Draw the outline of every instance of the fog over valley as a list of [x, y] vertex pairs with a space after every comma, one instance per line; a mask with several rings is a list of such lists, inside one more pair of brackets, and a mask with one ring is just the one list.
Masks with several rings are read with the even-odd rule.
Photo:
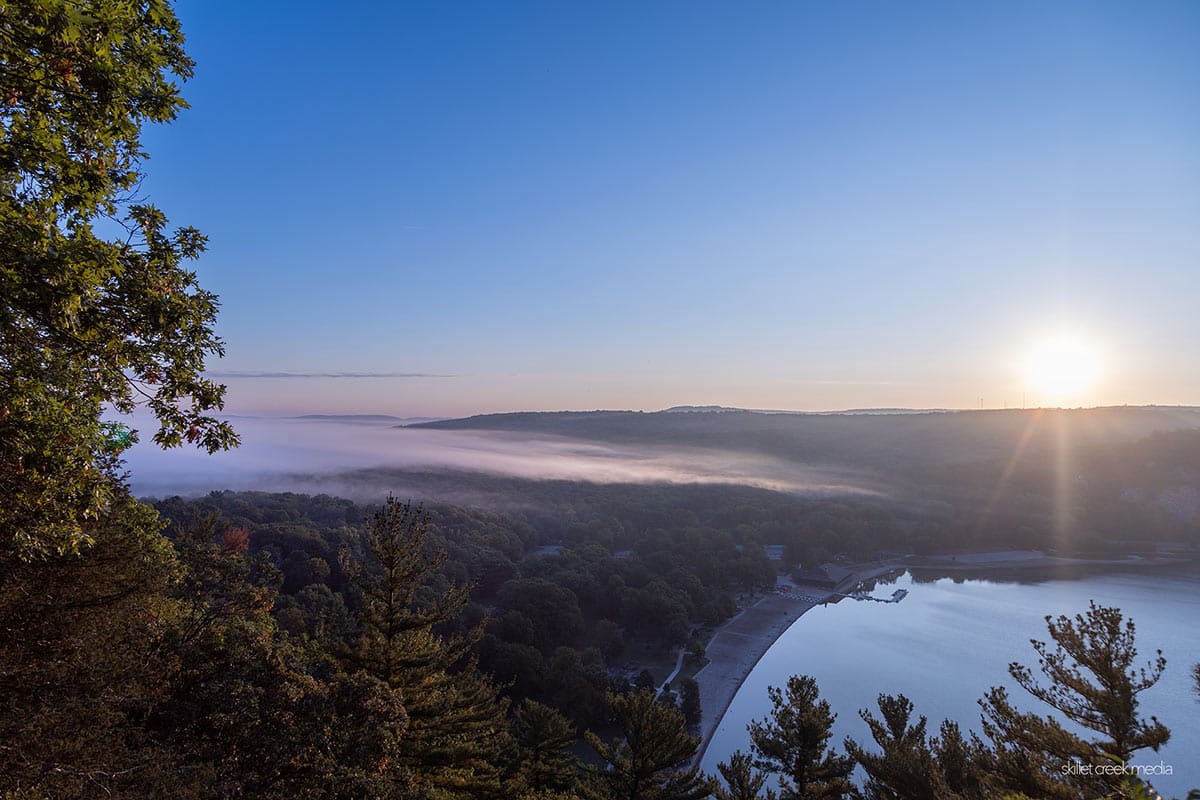
[[[331, 491], [336, 477], [351, 471], [375, 468], [477, 472], [518, 478], [612, 483], [731, 483], [792, 493], [819, 495], [878, 495], [886, 490], [881, 484], [844, 469], [824, 468], [728, 447], [714, 448], [669, 444], [610, 443], [547, 433], [402, 427], [403, 419], [380, 415], [284, 417], [240, 417], [232, 419], [243, 442], [237, 450], [209, 455], [190, 449], [161, 450], [148, 443], [154, 428], [136, 419], [143, 442], [129, 450], [126, 459], [134, 492], [142, 496], [199, 495], [212, 490]], [[378, 485], [356, 487], [353, 481], [336, 481], [337, 494], [363, 499], [379, 499], [383, 491]]]
[[164, 451], [147, 444], [154, 426], [134, 420], [143, 441], [126, 452], [132, 487], [138, 496], [198, 496], [218, 489], [328, 493], [374, 504], [390, 493], [419, 500], [513, 507], [537, 501], [539, 480], [581, 485], [570, 492], [585, 492], [587, 484], [737, 486], [800, 497], [889, 504], [921, 518], [956, 508], [957, 526], [990, 527], [1004, 539], [1008, 530], [1066, 520], [1123, 538], [1118, 528], [1130, 515], [1159, 515], [1152, 528], [1165, 530], [1177, 519], [1191, 525], [1200, 519], [1200, 410], [1183, 407], [1120, 407], [1116, 408], [861, 414], [762, 413], [743, 410], [539, 412], [434, 420], [377, 415], [324, 415], [232, 418], [243, 444], [234, 451], [209, 455], [187, 448]]

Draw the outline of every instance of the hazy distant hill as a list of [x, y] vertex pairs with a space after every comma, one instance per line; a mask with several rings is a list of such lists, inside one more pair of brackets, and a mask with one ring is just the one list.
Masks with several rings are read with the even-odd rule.
[[400, 417], [392, 415], [376, 414], [309, 414], [292, 418], [305, 420], [371, 424], [382, 423], [389, 423], [393, 425], [413, 425], [435, 421], [439, 419], [435, 417]]
[[1158, 432], [1200, 428], [1200, 408], [1151, 406], [1065, 410], [1061, 409], [828, 414], [770, 413], [732, 409], [689, 408], [650, 413], [623, 411], [561, 412], [529, 412], [485, 415], [417, 424], [412, 427], [452, 430], [483, 430], [546, 434], [607, 442], [707, 448], [759, 453], [791, 461], [893, 472], [897, 468], [981, 462], [1010, 457], [1019, 450], [1029, 460], [1057, 452], [1064, 443], [1079, 451], [1107, 444], [1127, 443]]
[[660, 413], [716, 413], [739, 412], [762, 414], [818, 415], [825, 416], [835, 415], [892, 414], [919, 414], [948, 411], [948, 409], [935, 408], [931, 409], [883, 408], [868, 408], [827, 411], [805, 411], [770, 409], [746, 409], [712, 405], [704, 406], [681, 405], [665, 409]]

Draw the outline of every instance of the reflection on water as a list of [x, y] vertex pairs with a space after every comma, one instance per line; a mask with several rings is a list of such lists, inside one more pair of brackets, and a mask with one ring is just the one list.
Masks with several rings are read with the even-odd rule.
[[[847, 734], [865, 743], [872, 740], [857, 710], [874, 707], [879, 693], [905, 693], [928, 719], [931, 732], [943, 718], [954, 718], [965, 728], [980, 731], [977, 701], [992, 685], [1005, 684], [1016, 702], [1029, 697], [1009, 678], [1006, 665], [1015, 660], [1037, 669], [1030, 638], [1047, 639], [1044, 615], [1073, 614], [1086, 610], [1089, 600], [1119, 608], [1136, 622], [1141, 662], [1161, 647], [1168, 665], [1161, 682], [1141, 695], [1143, 712], [1155, 715], [1173, 731], [1170, 742], [1158, 753], [1147, 753], [1137, 762], [1173, 764], [1174, 775], [1153, 779], [1159, 790], [1181, 796], [1200, 782], [1200, 705], [1193, 688], [1191, 668], [1200, 658], [1200, 571], [1094, 573], [1073, 579], [1051, 579], [1022, 583], [960, 578], [916, 579], [909, 573], [873, 586], [875, 596], [889, 596], [899, 587], [910, 591], [903, 603], [891, 604], [848, 600], [812, 609], [794, 624], [767, 653], [746, 680], [722, 721], [702, 762], [705, 771], [716, 772], [716, 764], [737, 749], [750, 750], [745, 724], [768, 713], [767, 686], [781, 686], [791, 674], [812, 674], [838, 717], [832, 742], [839, 744]], [[1036, 700], [1025, 707], [1038, 711]]]

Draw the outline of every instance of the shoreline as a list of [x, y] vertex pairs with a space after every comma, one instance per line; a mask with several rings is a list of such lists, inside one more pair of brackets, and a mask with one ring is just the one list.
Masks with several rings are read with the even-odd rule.
[[831, 589], [806, 585], [790, 585], [794, 592], [769, 591], [716, 629], [705, 650], [709, 662], [693, 676], [699, 685], [702, 716], [700, 739], [693, 766], [701, 763], [720, 724], [741, 687], [765, 654], [792, 625], [815, 606], [839, 600], [863, 584], [896, 571], [924, 570], [951, 573], [980, 573], [1028, 570], [1033, 571], [1059, 567], [1158, 567], [1196, 562], [1195, 557], [1128, 557], [1097, 559], [1050, 556], [1038, 551], [1005, 551], [986, 553], [964, 553], [869, 562], [851, 566], [853, 574]]
[[694, 675], [700, 689], [701, 715], [701, 739], [693, 764], [700, 764], [721, 722], [741, 687], [765, 654], [786, 631], [808, 611], [817, 606], [840, 600], [863, 583], [909, 567], [896, 563], [859, 564], [853, 573], [834, 587], [830, 588], [787, 582], [787, 591], [770, 591], [746, 607], [716, 630], [704, 652], [710, 662]]
[[701, 737], [694, 763], [700, 764], [721, 721], [742, 685], [765, 654], [791, 625], [810, 609], [831, 599], [832, 594], [822, 591], [819, 598], [815, 589], [812, 595], [790, 597], [774, 592], [768, 593], [745, 608], [717, 629], [704, 651], [709, 662], [694, 675], [700, 690], [701, 718]]

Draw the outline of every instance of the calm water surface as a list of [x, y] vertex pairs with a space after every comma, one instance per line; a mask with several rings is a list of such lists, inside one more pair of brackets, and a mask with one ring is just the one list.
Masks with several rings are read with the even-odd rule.
[[769, 713], [768, 686], [782, 686], [791, 674], [810, 674], [817, 679], [821, 692], [838, 715], [833, 741], [839, 744], [846, 735], [871, 743], [870, 734], [856, 712], [865, 707], [877, 712], [878, 693], [904, 693], [929, 720], [930, 732], [945, 718], [955, 719], [965, 728], [980, 731], [977, 701], [991, 685], [1007, 685], [1015, 702], [1030, 698], [1026, 708], [1036, 710], [1039, 705], [1012, 681], [1005, 668], [1014, 659], [1036, 669], [1036, 655], [1029, 643], [1030, 638], [1048, 639], [1043, 616], [1083, 612], [1092, 598], [1102, 605], [1116, 606], [1135, 621], [1141, 662], [1161, 647], [1168, 663], [1161, 682], [1142, 694], [1142, 710], [1157, 717], [1172, 730], [1171, 741], [1157, 753], [1146, 751], [1135, 763], [1171, 764], [1174, 775], [1152, 779], [1159, 790], [1181, 797], [1200, 783], [1200, 708], [1191, 677], [1191, 666], [1200, 659], [1200, 570], [1094, 574], [1074, 579], [1051, 579], [1024, 583], [959, 578], [917, 583], [909, 573], [874, 588], [873, 596], [888, 597], [896, 588], [907, 588], [910, 594], [898, 605], [848, 600], [812, 609], [799, 619], [769, 650], [743, 684], [715, 734], [703, 761], [704, 770], [716, 773], [716, 764], [738, 749], [749, 750], [746, 724]]

